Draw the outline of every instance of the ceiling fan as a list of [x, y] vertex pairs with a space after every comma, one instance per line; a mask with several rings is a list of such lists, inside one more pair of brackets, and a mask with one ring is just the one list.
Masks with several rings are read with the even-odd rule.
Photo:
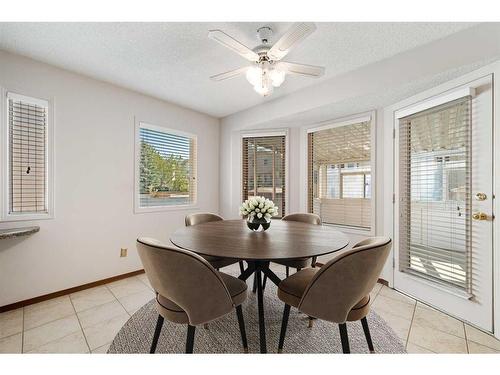
[[304, 76], [316, 78], [322, 76], [325, 71], [324, 67], [281, 61], [296, 45], [317, 29], [314, 23], [295, 23], [291, 27], [273, 46], [269, 45], [273, 30], [267, 26], [261, 27], [257, 31], [261, 44], [252, 50], [227, 34], [220, 30], [210, 30], [208, 34], [209, 38], [214, 40], [226, 47], [232, 50], [253, 63], [252, 65], [233, 70], [215, 75], [210, 77], [213, 81], [221, 81], [245, 74], [247, 79], [253, 86], [255, 91], [263, 96], [267, 96], [272, 93], [274, 87], [279, 87], [284, 81], [287, 74]]

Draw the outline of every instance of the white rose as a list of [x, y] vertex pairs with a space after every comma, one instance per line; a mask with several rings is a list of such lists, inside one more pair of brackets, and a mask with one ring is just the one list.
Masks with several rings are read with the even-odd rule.
[[257, 216], [259, 219], [262, 218], [262, 213], [258, 213]]
[[265, 207], [261, 209], [260, 208], [260, 212], [264, 214], [265, 212], [266, 214], [267, 208]]
[[271, 219], [271, 214], [267, 213], [264, 215], [267, 220]]
[[257, 209], [256, 207], [255, 212], [260, 213], [260, 209], [258, 207]]
[[259, 205], [259, 207], [261, 210], [264, 206], [264, 203], [261, 202]]

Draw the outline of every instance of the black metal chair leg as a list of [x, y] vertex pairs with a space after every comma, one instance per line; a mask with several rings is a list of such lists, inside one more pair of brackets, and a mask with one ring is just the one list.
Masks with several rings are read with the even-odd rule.
[[375, 352], [374, 349], [370, 332], [368, 324], [366, 317], [365, 317], [361, 319], [361, 321], [364, 332], [370, 353], [374, 353]]
[[161, 331], [164, 322], [164, 318], [160, 315], [158, 315], [158, 317], [154, 334], [153, 339], [150, 350], [150, 353], [155, 353], [158, 341]]
[[285, 304], [282, 321], [280, 336], [279, 341], [278, 349], [278, 353], [281, 353], [283, 349], [285, 336], [289, 317], [290, 310], [290, 306], [291, 305]]
[[236, 307], [236, 311], [242, 342], [245, 354], [246, 353], [248, 353], [248, 347], [246, 333], [244, 319], [241, 305], [240, 305]]
[[312, 259], [311, 265], [314, 269], [316, 267], [317, 257], [318, 256], [316, 256], [312, 257]]
[[254, 276], [253, 283], [252, 292], [255, 293], [256, 293], [257, 287], [257, 272], [254, 272]]
[[286, 266], [286, 277], [289, 277], [289, 266]]
[[267, 279], [267, 275], [264, 274], [262, 289], [265, 290], [266, 283]]
[[339, 324], [339, 328], [341, 339], [343, 353], [346, 354], [350, 353], [349, 343], [348, 339], [348, 335], [346, 323], [341, 323], [343, 324]]
[[194, 326], [188, 325], [187, 337], [186, 346], [186, 353], [190, 354], [193, 353], [194, 342], [195, 332], [196, 327]]
[[243, 261], [239, 261], [240, 273], [243, 273], [244, 271], [244, 266]]

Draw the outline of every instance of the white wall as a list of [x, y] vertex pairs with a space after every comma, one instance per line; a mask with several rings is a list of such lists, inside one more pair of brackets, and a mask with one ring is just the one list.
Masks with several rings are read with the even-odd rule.
[[[27, 237], [0, 241], [0, 306], [143, 268], [135, 250], [136, 236], [151, 236], [167, 242], [171, 232], [182, 225], [187, 210], [134, 214], [134, 119], [198, 134], [198, 209], [219, 212], [219, 120], [197, 112], [15, 55], [0, 51], [0, 88], [53, 101], [55, 109], [55, 219], [34, 222], [0, 223], [0, 228], [37, 224], [41, 227], [40, 233]], [[120, 247], [129, 248], [129, 257], [119, 258]]]

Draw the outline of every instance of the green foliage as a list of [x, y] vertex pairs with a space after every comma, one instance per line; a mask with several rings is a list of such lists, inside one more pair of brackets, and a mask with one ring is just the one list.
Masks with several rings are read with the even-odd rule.
[[187, 192], [189, 187], [189, 161], [180, 156], [170, 155], [165, 158], [152, 146], [142, 140], [141, 145], [140, 174], [140, 193], [143, 194], [165, 191], [180, 192]]

